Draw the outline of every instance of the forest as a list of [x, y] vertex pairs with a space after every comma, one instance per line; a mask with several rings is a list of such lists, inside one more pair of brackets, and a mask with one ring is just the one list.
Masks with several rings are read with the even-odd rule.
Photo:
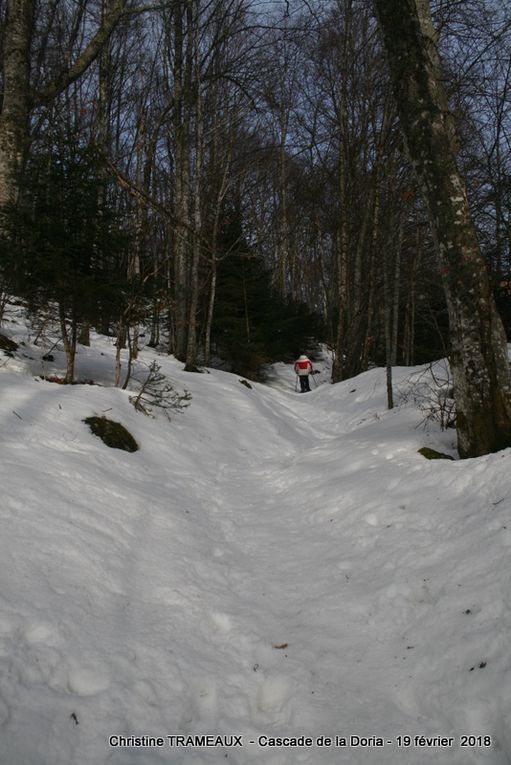
[[[0, 67], [2, 96], [0, 118], [0, 308], [14, 297], [24, 301], [36, 326], [56, 322], [67, 357], [66, 383], [74, 382], [77, 345], [90, 343], [91, 329], [115, 338], [117, 350], [116, 385], [128, 385], [119, 360], [124, 347], [135, 360], [141, 343], [174, 354], [189, 372], [217, 364], [253, 379], [263, 379], [266, 363], [290, 360], [325, 343], [333, 354], [333, 383], [376, 366], [413, 365], [452, 355], [456, 294], [474, 290], [438, 256], [438, 238], [416, 164], [410, 159], [411, 137], [402, 135], [405, 121], [388, 62], [389, 42], [381, 32], [395, 3], [343, 0], [0, 0]], [[491, 290], [508, 336], [511, 329], [511, 165], [510, 161], [511, 7], [509, 2], [433, 0], [431, 13], [442, 64], [441, 83], [456, 132], [456, 166], [464, 179], [469, 208]], [[509, 388], [505, 409], [506, 436], [482, 446], [484, 452], [509, 444]], [[473, 454], [475, 435], [460, 453]], [[424, 9], [426, 2], [405, 2]]]

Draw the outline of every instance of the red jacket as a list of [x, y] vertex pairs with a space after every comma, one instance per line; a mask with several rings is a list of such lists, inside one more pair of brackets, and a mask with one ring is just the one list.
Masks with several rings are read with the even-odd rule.
[[309, 359], [305, 359], [303, 360], [297, 360], [294, 365], [294, 369], [297, 375], [301, 376], [310, 374], [314, 371], [311, 363]]

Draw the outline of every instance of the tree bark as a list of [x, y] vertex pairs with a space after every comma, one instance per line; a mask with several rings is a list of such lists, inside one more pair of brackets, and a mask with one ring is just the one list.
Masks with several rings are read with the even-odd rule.
[[[194, 230], [192, 236], [192, 253], [190, 269], [190, 291], [187, 346], [186, 351], [185, 371], [196, 372], [200, 371], [197, 366], [198, 345], [197, 330], [198, 323], [197, 316], [199, 305], [199, 269], [201, 249], [200, 237], [202, 226], [201, 190], [204, 183], [203, 170], [204, 143], [203, 136], [203, 121], [201, 95], [201, 55], [198, 40], [198, 31], [195, 23], [191, 32], [192, 39], [190, 43], [193, 59], [194, 81], [193, 85], [195, 113], [195, 127], [194, 131], [195, 143], [195, 172], [193, 194], [193, 220]], [[189, 21], [193, 23], [192, 8], [190, 6]], [[194, 3], [197, 15], [199, 10], [198, 4]]]
[[280, 220], [280, 226], [278, 252], [278, 292], [281, 298], [285, 300], [288, 293], [287, 281], [289, 260], [289, 223], [288, 219], [287, 168], [286, 145], [288, 130], [289, 113], [285, 104], [281, 106], [282, 111], [278, 118], [280, 129], [279, 162], [279, 169], [278, 176], [279, 180], [280, 202], [279, 216]]
[[[383, 254], [384, 299], [384, 329], [385, 343], [386, 375], [387, 407], [390, 411], [394, 407], [392, 375], [393, 359], [392, 334], [393, 318], [392, 312], [393, 308], [391, 277], [392, 257], [392, 251], [386, 250]], [[399, 257], [396, 253], [395, 258]]]
[[393, 275], [392, 306], [391, 354], [391, 364], [396, 366], [398, 358], [398, 342], [399, 328], [400, 286], [401, 264], [402, 250], [404, 231], [404, 215], [401, 215], [398, 226], [398, 234], [395, 252], [394, 268]]
[[348, 212], [347, 199], [347, 164], [348, 156], [347, 141], [348, 127], [347, 106], [347, 78], [349, 50], [348, 41], [350, 37], [352, 16], [352, 4], [348, 2], [346, 12], [346, 32], [342, 51], [343, 75], [338, 104], [336, 109], [339, 131], [339, 178], [338, 182], [339, 196], [339, 223], [337, 253], [337, 292], [338, 300], [337, 323], [334, 350], [334, 359], [332, 367], [332, 382], [338, 382], [344, 379], [345, 375], [346, 331], [346, 317], [348, 297], [348, 225], [347, 216]]
[[484, 261], [470, 215], [465, 185], [456, 164], [457, 136], [442, 81], [441, 65], [427, 0], [375, 0], [389, 62], [398, 111], [409, 154], [428, 208], [440, 262], [450, 322], [451, 362], [456, 402], [458, 447], [461, 457], [473, 457], [511, 446], [511, 392], [505, 333], [493, 299]]
[[174, 91], [173, 95], [175, 104], [174, 120], [175, 142], [175, 201], [176, 223], [174, 229], [173, 247], [174, 265], [174, 354], [180, 361], [185, 361], [186, 355], [188, 330], [187, 323], [187, 308], [188, 286], [187, 262], [189, 220], [190, 143], [190, 84], [191, 76], [190, 47], [186, 53], [185, 61], [183, 19], [186, 9], [190, 7], [190, 0], [180, 1], [174, 11]]
[[[4, 89], [0, 117], [0, 209], [17, 204], [19, 196], [27, 139], [29, 115], [34, 107], [51, 101], [80, 77], [99, 55], [119, 20], [125, 8], [125, 0], [113, 0], [110, 9], [103, 16], [101, 25], [84, 50], [72, 65], [62, 71], [56, 79], [37, 92], [30, 89], [30, 59], [36, 0], [7, 0], [5, 22], [3, 31], [4, 45], [2, 61], [3, 67]], [[0, 218], [0, 230], [5, 227]]]
[[[0, 117], [0, 208], [16, 205], [18, 201], [27, 137], [28, 119], [30, 106], [29, 89], [30, 65], [30, 51], [34, 18], [34, 0], [7, 0], [4, 30], [3, 75], [3, 94]], [[5, 230], [5, 223], [0, 222], [0, 228]]]
[[68, 331], [64, 306], [59, 303], [59, 318], [63, 343], [66, 356], [66, 367], [65, 384], [72, 384], [74, 381], [74, 372], [76, 351], [77, 335], [77, 324], [74, 310], [72, 311], [71, 328], [71, 332]]
[[374, 200], [373, 205], [371, 226], [372, 226], [369, 248], [370, 248], [367, 279], [367, 297], [365, 321], [365, 337], [361, 357], [361, 371], [366, 371], [369, 365], [370, 355], [373, 349], [374, 339], [375, 294], [376, 292], [376, 271], [378, 255], [378, 244], [380, 229], [381, 191], [379, 175], [379, 162], [377, 158], [374, 175], [375, 179]]

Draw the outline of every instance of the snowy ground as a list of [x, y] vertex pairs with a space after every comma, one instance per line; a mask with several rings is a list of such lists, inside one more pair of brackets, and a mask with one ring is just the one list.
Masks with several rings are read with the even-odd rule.
[[[40, 362], [45, 348], [32, 346], [33, 334], [13, 311], [2, 331], [25, 343], [13, 359], [0, 353], [1, 479], [0, 698], [0, 762], [4, 765], [207, 765], [227, 762], [236, 765], [434, 765], [499, 765], [511, 762], [511, 491], [510, 450], [470, 461], [427, 461], [416, 450], [426, 444], [453, 453], [453, 433], [417, 427], [423, 416], [411, 401], [386, 412], [383, 370], [373, 370], [339, 385], [321, 384], [308, 395], [295, 394], [292, 367], [279, 364], [269, 385], [242, 386], [237, 376], [217, 371], [202, 375], [185, 374], [175, 360], [159, 356], [161, 367], [178, 388], [190, 390], [194, 399], [186, 412], [168, 421], [135, 413], [126, 392], [113, 388], [113, 341], [96, 335], [91, 349], [79, 348], [78, 373], [102, 385], [61, 386], [39, 379], [62, 370], [62, 355], [54, 351], [55, 362]], [[124, 423], [142, 447], [134, 454], [106, 448], [81, 420], [96, 413]], [[243, 745], [187, 748], [169, 743], [168, 735], [241, 735]], [[109, 746], [110, 736], [139, 737], [162, 737], [165, 745], [146, 748]], [[270, 737], [311, 736], [312, 747], [265, 746]], [[420, 746], [420, 736], [454, 738], [450, 746]], [[406, 393], [413, 370], [397, 369], [396, 386]], [[349, 736], [375, 737], [373, 746], [355, 746]], [[140, 361], [149, 364], [156, 354], [145, 350]], [[329, 746], [317, 746], [320, 735], [334, 739]]]

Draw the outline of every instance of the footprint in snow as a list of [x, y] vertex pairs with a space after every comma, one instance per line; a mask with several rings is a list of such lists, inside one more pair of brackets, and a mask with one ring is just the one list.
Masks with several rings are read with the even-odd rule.
[[504, 546], [509, 547], [511, 546], [511, 530], [506, 529], [502, 531], [501, 537], [501, 541]]
[[210, 678], [205, 677], [192, 681], [190, 688], [191, 694], [190, 699], [194, 714], [194, 718], [202, 721], [206, 721], [210, 724], [214, 724], [218, 718], [219, 704], [216, 683]]
[[4, 616], [3, 614], [0, 618], [0, 636], [6, 636], [12, 633], [18, 628], [19, 624], [19, 619], [16, 617]]
[[40, 622], [34, 622], [27, 627], [24, 632], [24, 636], [27, 642], [31, 644], [43, 644], [53, 646], [57, 645], [60, 641], [60, 636], [56, 628], [46, 623]]
[[290, 696], [289, 680], [285, 677], [276, 675], [264, 679], [259, 685], [256, 692], [256, 707], [259, 712], [268, 715], [273, 715], [281, 711], [284, 707]]
[[232, 630], [233, 624], [231, 616], [225, 613], [213, 611], [209, 615], [203, 626], [203, 631], [208, 632], [226, 634]]
[[69, 670], [67, 680], [67, 688], [69, 692], [79, 696], [92, 696], [102, 692], [108, 688], [110, 684], [110, 679], [107, 672], [100, 672], [96, 669], [92, 669], [84, 667], [78, 667]]
[[0, 697], [0, 727], [4, 725], [9, 720], [10, 716], [10, 711], [8, 706], [4, 699]]

